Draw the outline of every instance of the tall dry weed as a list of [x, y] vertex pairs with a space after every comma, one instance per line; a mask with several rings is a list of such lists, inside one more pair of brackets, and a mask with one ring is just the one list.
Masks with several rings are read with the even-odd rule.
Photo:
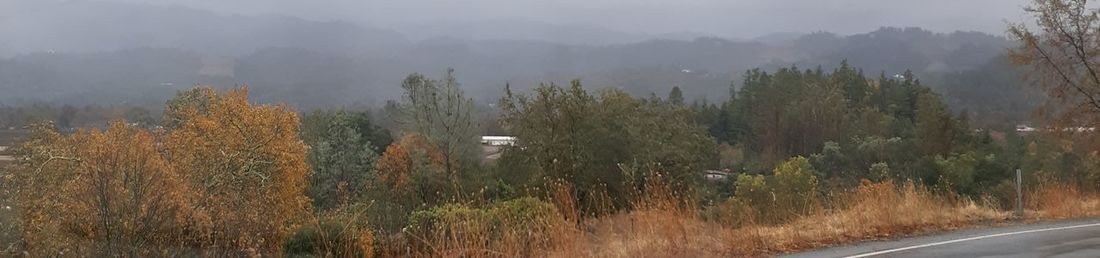
[[[511, 257], [522, 256], [567, 257], [745, 257], [764, 256], [866, 240], [890, 238], [968, 227], [980, 223], [1002, 221], [1011, 218], [1010, 212], [1001, 210], [986, 202], [976, 202], [962, 196], [945, 194], [912, 182], [897, 183], [888, 181], [874, 183], [867, 181], [848, 191], [832, 193], [822, 200], [826, 207], [783, 223], [757, 223], [748, 205], [732, 203], [713, 212], [724, 216], [703, 216], [691, 194], [677, 191], [658, 176], [649, 181], [631, 198], [630, 209], [603, 215], [583, 214], [572, 197], [579, 191], [564, 183], [549, 185], [546, 205], [554, 208], [555, 223], [536, 225], [494, 222], [491, 217], [455, 216], [428, 233], [418, 235], [417, 241], [423, 244], [421, 251], [407, 252], [403, 255], [443, 257]], [[1063, 186], [1050, 186], [1034, 190], [1028, 206], [1044, 217], [1067, 217], [1090, 213], [1100, 206], [1094, 197]], [[528, 218], [514, 217], [521, 221]]]
[[1082, 191], [1077, 185], [1073, 184], [1060, 183], [1053, 181], [1041, 181], [1041, 183], [1027, 194], [1025, 200], [1025, 207], [1032, 211], [1030, 215], [1033, 219], [1054, 219], [1075, 218], [1093, 216], [1100, 216], [1100, 196]]

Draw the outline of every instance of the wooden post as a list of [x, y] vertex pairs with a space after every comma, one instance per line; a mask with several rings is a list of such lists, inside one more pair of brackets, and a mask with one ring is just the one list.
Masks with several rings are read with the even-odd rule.
[[1016, 192], [1016, 203], [1015, 216], [1018, 218], [1023, 218], [1024, 212], [1023, 204], [1022, 199], [1022, 178], [1021, 171], [1018, 167], [1016, 170], [1016, 180], [1015, 184]]

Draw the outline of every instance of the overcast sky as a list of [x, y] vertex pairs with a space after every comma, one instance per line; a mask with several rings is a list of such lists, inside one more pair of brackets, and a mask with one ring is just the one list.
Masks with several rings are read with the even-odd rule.
[[976, 30], [1003, 36], [1006, 21], [1018, 21], [1025, 17], [1021, 9], [1030, 0], [756, 0], [470, 0], [96, 0], [181, 5], [231, 14], [282, 14], [317, 20], [344, 20], [382, 27], [395, 27], [444, 21], [490, 21], [519, 19], [553, 24], [594, 25], [627, 32], [657, 33], [698, 32], [727, 37], [748, 38], [774, 33], [828, 31], [844, 34], [868, 32], [882, 26], [917, 26], [940, 32], [960, 30]]

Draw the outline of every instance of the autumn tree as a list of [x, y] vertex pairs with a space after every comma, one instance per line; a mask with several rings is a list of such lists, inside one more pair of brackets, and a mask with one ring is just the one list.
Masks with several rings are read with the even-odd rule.
[[[1063, 128], [1054, 132], [1054, 141], [1061, 141], [1060, 150], [1043, 152], [1053, 157], [1065, 157], [1076, 156], [1070, 152], [1080, 152], [1079, 156], [1088, 157], [1088, 153], [1095, 153], [1100, 143], [1100, 137], [1091, 130], [1081, 130], [1085, 128], [1096, 128], [1100, 122], [1100, 52], [1100, 8], [1086, 0], [1034, 0], [1025, 10], [1034, 18], [1028, 22], [1010, 25], [1009, 34], [1018, 42], [1018, 46], [1008, 52], [1013, 62], [1028, 72], [1026, 77], [1029, 83], [1045, 91], [1048, 98], [1042, 113], [1052, 114], [1054, 128]], [[1087, 179], [1092, 171], [1080, 171], [1072, 166], [1066, 166], [1065, 158], [1050, 158], [1059, 162], [1036, 162], [1040, 164], [1057, 164], [1053, 170], [1042, 166], [1032, 168], [1058, 174], [1066, 182], [1097, 182]], [[1097, 184], [1084, 183], [1089, 189]], [[1091, 162], [1095, 158], [1083, 158]], [[1093, 165], [1086, 165], [1084, 170]]]
[[253, 255], [278, 254], [288, 231], [308, 215], [310, 200], [304, 193], [308, 187], [309, 168], [306, 163], [306, 145], [299, 139], [297, 114], [283, 106], [251, 105], [247, 99], [247, 87], [219, 95], [210, 88], [197, 88], [183, 93], [168, 103], [166, 120], [171, 125], [165, 130], [151, 131], [114, 121], [106, 131], [93, 130], [64, 135], [51, 126], [38, 126], [33, 136], [18, 151], [21, 158], [15, 181], [27, 252], [42, 256], [65, 255], [75, 253], [99, 256], [145, 256], [171, 254], [170, 250], [190, 249], [216, 251], [218, 255]]
[[190, 103], [172, 111], [177, 115], [178, 128], [169, 132], [164, 143], [166, 159], [171, 160], [174, 169], [182, 174], [197, 196], [192, 202], [194, 213], [191, 218], [204, 229], [200, 238], [212, 246], [262, 252], [276, 252], [291, 226], [307, 214], [310, 202], [305, 193], [309, 183], [309, 168], [305, 160], [307, 147], [299, 138], [297, 114], [285, 106], [253, 105], [248, 102], [247, 86], [219, 95], [209, 88], [198, 88], [183, 97], [199, 96], [200, 101], [174, 100], [168, 103]]
[[1009, 52], [1015, 63], [1030, 70], [1028, 77], [1032, 83], [1045, 89], [1052, 101], [1048, 108], [1059, 113], [1058, 120], [1065, 127], [1094, 126], [1100, 122], [1100, 64], [1096, 63], [1100, 55], [1100, 10], [1089, 6], [1088, 0], [1035, 0], [1025, 10], [1034, 17], [1033, 24], [1013, 24], [1009, 29], [1010, 35], [1019, 42], [1019, 46]]
[[423, 203], [434, 203], [444, 189], [446, 176], [445, 171], [445, 159], [443, 152], [421, 135], [413, 134], [405, 134], [395, 143], [390, 145], [382, 155], [376, 166], [378, 172], [377, 183], [394, 194], [408, 205]]
[[444, 159], [440, 150], [425, 137], [415, 134], [405, 134], [392, 144], [388, 146], [376, 163], [374, 168], [377, 174], [370, 183], [367, 195], [364, 200], [370, 204], [367, 216], [371, 222], [385, 232], [394, 232], [402, 230], [407, 224], [409, 215], [414, 211], [448, 201], [454, 192], [450, 191], [453, 183], [449, 181], [445, 170]]
[[191, 198], [181, 176], [157, 151], [156, 136], [142, 129], [128, 126], [114, 121], [107, 130], [80, 131], [71, 135], [61, 135], [49, 126], [38, 126], [34, 137], [23, 146], [25, 160], [20, 173], [20, 204], [24, 213], [25, 238], [30, 252], [42, 256], [59, 255], [65, 252], [95, 254], [99, 256], [141, 256], [157, 254], [160, 248], [185, 245], [187, 224], [185, 220]]

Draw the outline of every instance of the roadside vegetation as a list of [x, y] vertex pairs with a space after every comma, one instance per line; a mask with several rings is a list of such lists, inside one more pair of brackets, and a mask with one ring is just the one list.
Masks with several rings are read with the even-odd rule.
[[[50, 124], [39, 124], [15, 152], [20, 158], [5, 174], [5, 197], [15, 209], [6, 211], [6, 252], [31, 256], [81, 253], [108, 256], [189, 255], [388, 256], [496, 257], [509, 256], [753, 256], [1007, 221], [1013, 207], [1012, 173], [1017, 166], [1027, 169], [1028, 219], [1064, 218], [1097, 215], [1095, 156], [1065, 146], [1080, 142], [1062, 135], [1000, 133], [971, 129], [962, 116], [953, 115], [917, 79], [863, 78], [860, 71], [845, 65], [833, 72], [787, 68], [771, 73], [752, 70], [735, 97], [720, 104], [683, 103], [675, 89], [668, 97], [637, 98], [613, 89], [589, 91], [578, 80], [566, 87], [546, 83], [527, 95], [507, 91], [501, 102], [500, 127], [519, 139], [494, 162], [480, 159], [474, 110], [450, 72], [440, 81], [413, 74], [402, 86], [411, 93], [384, 112], [345, 110], [314, 111], [301, 117], [287, 107], [247, 103], [247, 87], [220, 93], [206, 87], [182, 92], [166, 104], [162, 125], [155, 127], [115, 122], [105, 129], [82, 129], [63, 134]], [[704, 178], [707, 168], [731, 171], [725, 178]], [[381, 126], [392, 120], [394, 132]]]
[[[16, 256], [101, 256], [476, 257], [706, 257], [761, 256], [866, 240], [895, 237], [1005, 222], [1014, 218], [1016, 168], [1024, 171], [1025, 220], [1100, 216], [1100, 140], [1093, 128], [1100, 106], [1088, 93], [1100, 93], [1100, 78], [1084, 72], [1091, 63], [1064, 69], [1046, 64], [1072, 64], [1073, 50], [1061, 62], [1043, 61], [1048, 50], [1064, 50], [1084, 41], [1095, 47], [1099, 25], [1090, 25], [1084, 36], [1053, 34], [1068, 16], [1095, 22], [1097, 16], [1070, 2], [1035, 1], [1042, 31], [1034, 34], [1020, 26], [1012, 28], [1022, 45], [1011, 54], [1017, 62], [1036, 71], [1035, 84], [1051, 83], [1052, 107], [1061, 107], [1043, 129], [1019, 134], [1014, 128], [975, 128], [967, 112], [954, 112], [912, 73], [870, 75], [843, 62], [831, 71], [793, 67], [748, 71], [729, 97], [717, 102], [687, 101], [677, 86], [664, 96], [637, 97], [617, 88], [587, 88], [579, 80], [563, 85], [544, 83], [525, 93], [508, 88], [491, 113], [481, 109], [464, 92], [452, 69], [438, 79], [413, 73], [402, 82], [403, 97], [375, 110], [347, 109], [317, 110], [301, 115], [287, 106], [250, 103], [248, 87], [219, 91], [204, 86], [181, 92], [166, 102], [160, 119], [151, 119], [147, 112], [131, 112], [143, 121], [120, 120], [98, 127], [70, 129], [74, 120], [34, 123], [28, 136], [11, 151], [17, 158], [0, 171], [0, 254]], [[504, 146], [499, 158], [485, 159], [477, 138], [488, 131], [517, 137], [514, 145]], [[1059, 71], [1074, 71], [1087, 80], [1062, 80]]]

